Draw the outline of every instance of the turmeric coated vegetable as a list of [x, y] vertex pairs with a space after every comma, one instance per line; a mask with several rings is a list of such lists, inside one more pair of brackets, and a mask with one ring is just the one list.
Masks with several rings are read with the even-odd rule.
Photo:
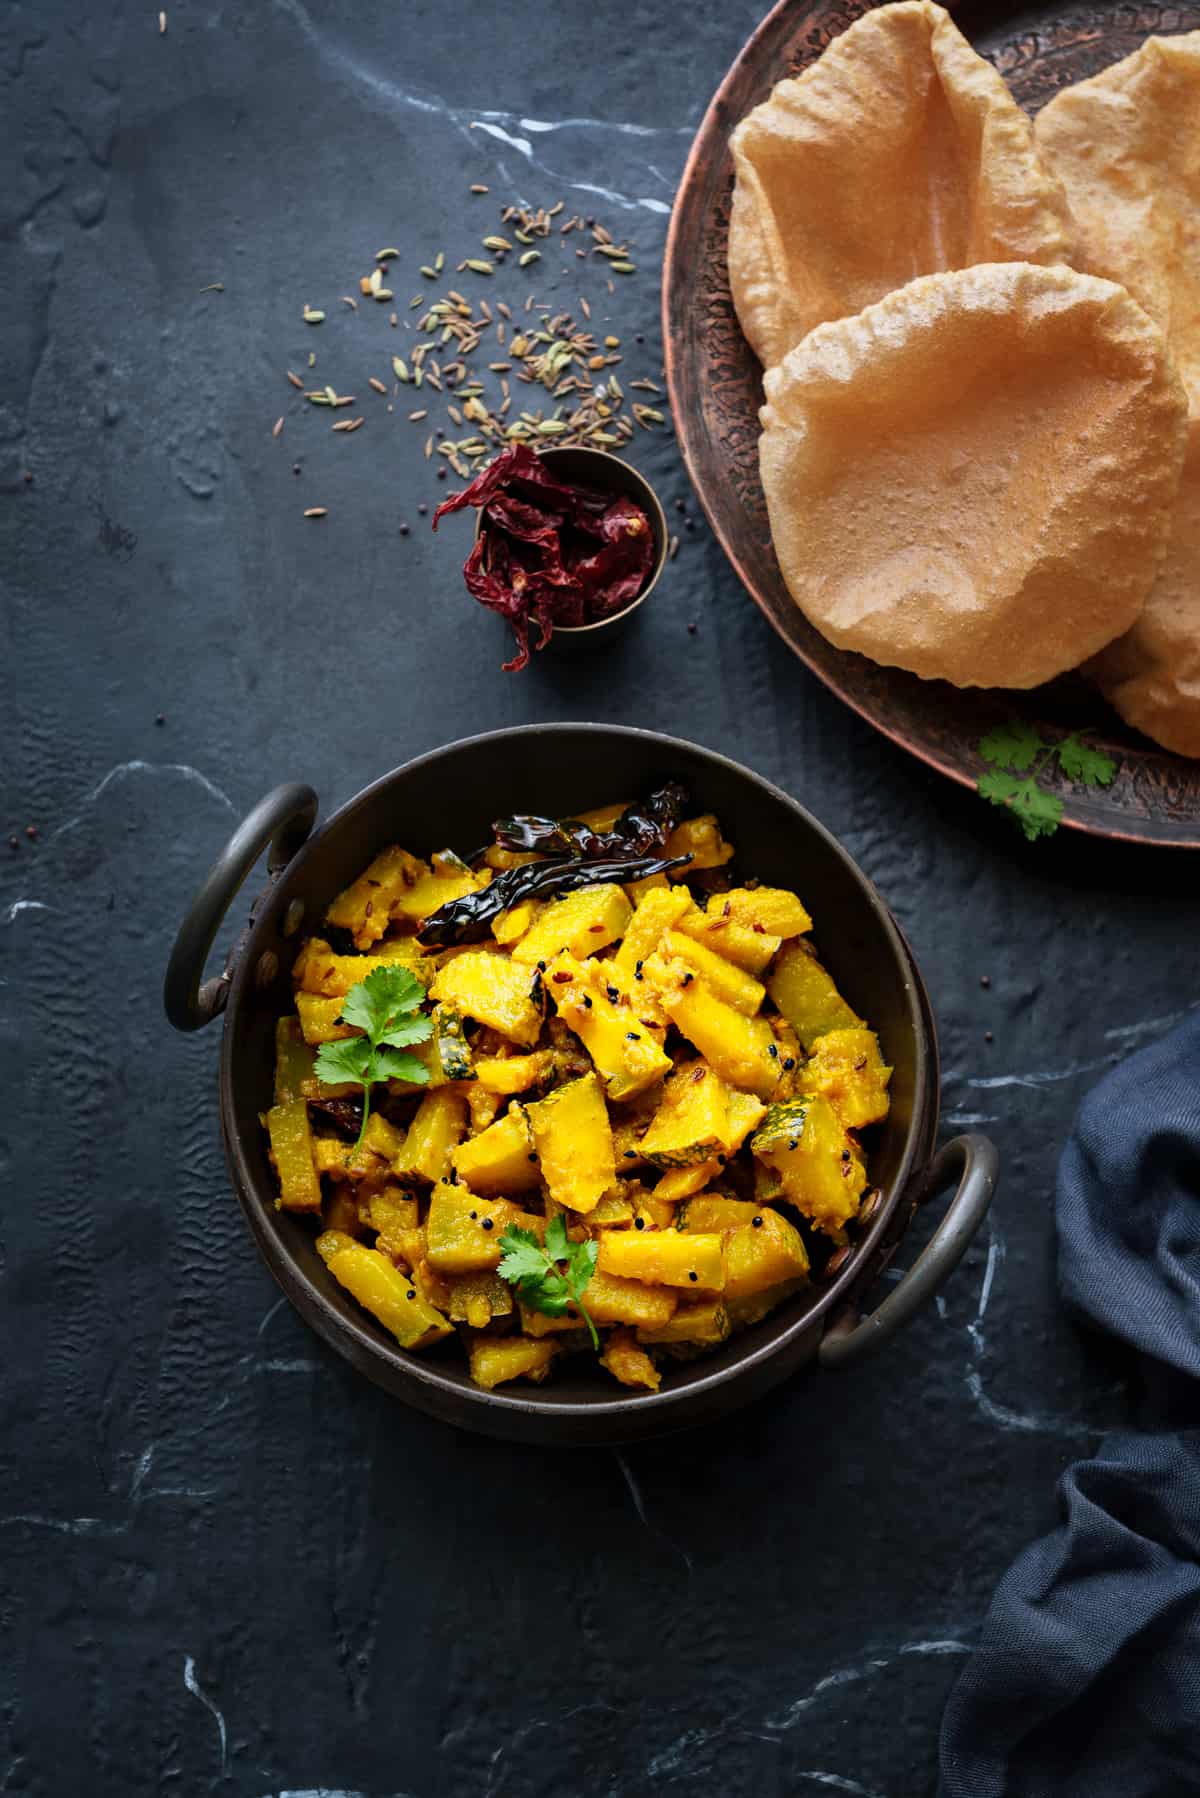
[[[640, 805], [605, 804], [565, 821], [526, 815], [502, 820], [494, 843], [465, 862], [449, 849], [422, 856], [387, 845], [328, 907], [318, 932], [299, 944], [293, 971], [294, 1006], [276, 1028], [273, 1105], [261, 1115], [283, 1210], [315, 1219], [317, 1254], [364, 1321], [402, 1352], [465, 1354], [471, 1377], [483, 1390], [554, 1377], [558, 1363], [594, 1365], [637, 1403], [652, 1401], [679, 1362], [707, 1353], [807, 1289], [811, 1256], [846, 1238], [869, 1182], [862, 1134], [887, 1117], [890, 1070], [877, 1036], [846, 1000], [807, 939], [812, 923], [800, 894], [724, 873], [735, 852], [713, 815], [688, 815], [687, 794], [672, 785]], [[375, 1020], [364, 993], [404, 983], [407, 1009]]]

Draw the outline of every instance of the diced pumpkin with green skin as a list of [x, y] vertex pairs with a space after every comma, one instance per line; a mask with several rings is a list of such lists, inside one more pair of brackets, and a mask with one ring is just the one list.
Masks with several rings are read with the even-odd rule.
[[650, 1357], [640, 1345], [637, 1338], [630, 1329], [615, 1329], [607, 1338], [600, 1359], [601, 1364], [624, 1386], [656, 1391], [661, 1384], [661, 1376]]
[[763, 1215], [761, 1208], [756, 1203], [730, 1199], [717, 1195], [701, 1193], [682, 1206], [677, 1219], [677, 1230], [688, 1233], [702, 1233], [721, 1232], [751, 1224], [754, 1217]]
[[[625, 1325], [647, 1329], [661, 1327], [674, 1315], [678, 1302], [677, 1292], [666, 1285], [650, 1285], [640, 1280], [618, 1276], [597, 1268], [587, 1286], [584, 1297], [586, 1307], [596, 1326]], [[608, 1232], [613, 1239], [631, 1232]]]
[[755, 888], [734, 888], [714, 898], [709, 904], [717, 913], [753, 931], [757, 925], [762, 933], [784, 939], [803, 934], [812, 929], [812, 918], [796, 894], [788, 889], [764, 886]]
[[526, 1109], [543, 1178], [554, 1201], [579, 1213], [590, 1213], [616, 1180], [612, 1133], [602, 1087], [596, 1075], [592, 1073], [563, 1085]]
[[546, 990], [551, 994], [560, 1017], [582, 1041], [603, 1081], [608, 1098], [616, 1103], [642, 1092], [670, 1070], [672, 1063], [649, 1028], [633, 1016], [628, 1006], [612, 1002], [605, 989], [603, 964], [581, 963], [568, 955], [557, 957], [546, 978]]
[[419, 923], [443, 905], [487, 885], [487, 877], [466, 871], [440, 874], [432, 872], [422, 874], [413, 884], [397, 894], [392, 909], [392, 920]]
[[829, 1032], [815, 1040], [810, 1059], [800, 1074], [801, 1091], [827, 1098], [846, 1130], [857, 1130], [886, 1119], [889, 1107], [887, 1088], [892, 1069], [884, 1064], [876, 1035], [868, 1029], [846, 1029]]
[[513, 1307], [512, 1288], [498, 1274], [489, 1272], [455, 1276], [446, 1280], [447, 1298], [446, 1313], [452, 1322], [465, 1323], [474, 1329], [483, 1329], [495, 1317], [512, 1315]]
[[717, 818], [710, 813], [680, 823], [667, 837], [663, 853], [667, 857], [690, 855], [692, 859], [689, 865], [669, 872], [672, 880], [687, 880], [696, 872], [720, 867], [730, 860], [735, 852], [733, 846], [724, 840]]
[[852, 1142], [827, 1099], [818, 1097], [792, 1099], [770, 1107], [763, 1124], [750, 1142], [753, 1154], [777, 1172], [782, 1184], [782, 1197], [827, 1234], [840, 1239], [845, 1223], [856, 1214], [867, 1182], [863, 1165]]
[[665, 932], [674, 927], [693, 906], [686, 888], [665, 884], [650, 890], [639, 900], [613, 959], [617, 967], [630, 979], [634, 977], [640, 963], [657, 950]]
[[266, 1119], [271, 1159], [280, 1183], [280, 1194], [276, 1201], [276, 1208], [300, 1212], [319, 1212], [321, 1205], [321, 1189], [313, 1152], [313, 1142], [306, 1100], [291, 1099], [267, 1111]]
[[451, 1275], [493, 1271], [501, 1257], [500, 1238], [510, 1225], [532, 1230], [540, 1237], [544, 1229], [544, 1219], [525, 1212], [507, 1200], [483, 1200], [462, 1187], [442, 1182], [433, 1189], [425, 1223], [426, 1259], [438, 1274]]
[[536, 1051], [529, 1055], [505, 1057], [479, 1057], [474, 1064], [475, 1078], [485, 1090], [500, 1096], [510, 1096], [526, 1091], [547, 1076], [552, 1065], [549, 1051]]
[[728, 1091], [728, 1130], [725, 1143], [726, 1153], [731, 1156], [740, 1148], [764, 1117], [767, 1109], [765, 1103], [754, 1095], [731, 1087]]
[[432, 958], [423, 954], [413, 938], [383, 944], [372, 954], [337, 954], [324, 939], [313, 937], [306, 942], [293, 967], [293, 983], [299, 989], [325, 998], [345, 996], [352, 987], [364, 981], [380, 967], [402, 966], [407, 968], [426, 987], [434, 975], [436, 964]]
[[359, 878], [333, 901], [326, 914], [327, 924], [349, 931], [358, 950], [366, 950], [383, 936], [391, 920], [393, 906], [401, 894], [429, 871], [426, 864], [394, 844], [382, 851]]
[[333, 1277], [407, 1349], [421, 1349], [451, 1333], [451, 1326], [443, 1315], [424, 1300], [408, 1276], [395, 1267], [386, 1255], [373, 1248], [367, 1248], [341, 1232], [330, 1230], [317, 1237], [317, 1249]]
[[450, 1169], [452, 1153], [467, 1131], [468, 1104], [460, 1094], [447, 1088], [439, 1088], [423, 1097], [410, 1125], [403, 1147], [393, 1163], [396, 1172], [402, 1176], [414, 1176], [433, 1184], [445, 1178]]
[[477, 1336], [471, 1340], [468, 1350], [471, 1378], [475, 1384], [489, 1391], [499, 1385], [518, 1379], [527, 1379], [537, 1383], [543, 1381], [558, 1350], [558, 1344], [551, 1340], [534, 1340], [527, 1337], [513, 1337]]
[[687, 1167], [709, 1160], [724, 1150], [729, 1129], [727, 1088], [707, 1064], [700, 1062], [680, 1064], [664, 1082], [662, 1101], [640, 1144], [641, 1155], [656, 1165], [666, 1168]]
[[756, 1323], [808, 1285], [808, 1276], [804, 1275], [780, 1283], [749, 1296], [735, 1299], [725, 1298], [731, 1323], [735, 1331]]
[[325, 998], [300, 990], [295, 996], [297, 1013], [305, 1043], [314, 1046], [360, 1034], [351, 1027], [340, 1023], [343, 997]]
[[274, 1097], [276, 1105], [315, 1095], [315, 1057], [312, 1047], [304, 1042], [297, 1017], [286, 1016], [277, 1020], [275, 1037], [276, 1049]]
[[673, 1204], [687, 1199], [692, 1195], [703, 1191], [711, 1181], [719, 1177], [722, 1163], [715, 1158], [689, 1167], [674, 1168], [665, 1173], [654, 1189], [655, 1195], [660, 1201]]
[[419, 1211], [417, 1200], [393, 1183], [388, 1183], [359, 1203], [359, 1215], [361, 1220], [377, 1233], [377, 1246], [386, 1252], [403, 1253], [410, 1233], [418, 1227]]
[[843, 999], [828, 972], [804, 943], [792, 942], [782, 950], [767, 982], [767, 991], [774, 1004], [796, 1031], [802, 1045], [809, 1050], [819, 1037], [835, 1030], [863, 1028], [864, 1022]]
[[645, 973], [655, 986], [665, 1011], [679, 1030], [728, 1084], [749, 1090], [761, 1098], [769, 1098], [778, 1083], [780, 1073], [777, 1047], [768, 1022], [760, 1017], [749, 1017], [718, 999], [686, 962], [653, 956], [645, 963]]
[[587, 1217], [589, 1230], [604, 1227], [616, 1227], [631, 1223], [635, 1214], [633, 1202], [623, 1188], [618, 1188], [604, 1194]]
[[761, 1219], [758, 1223], [748, 1220], [729, 1230], [724, 1239], [726, 1278], [724, 1291], [727, 1302], [750, 1297], [775, 1285], [808, 1276], [809, 1261], [803, 1240], [795, 1227], [777, 1212], [765, 1208], [752, 1211], [752, 1218]]
[[766, 989], [756, 978], [682, 931], [669, 930], [664, 935], [661, 953], [666, 957], [677, 957], [693, 968], [717, 997], [737, 1010], [751, 1016], [758, 1012], [766, 995]]
[[432, 998], [455, 1008], [460, 1014], [470, 1017], [523, 1046], [532, 1047], [541, 1031], [542, 1013], [532, 997], [532, 971], [503, 954], [486, 950], [466, 950], [443, 965], [429, 990]]
[[687, 1288], [696, 1286], [709, 1291], [721, 1291], [725, 1284], [725, 1271], [720, 1233], [685, 1235], [673, 1230], [647, 1231], [605, 1231], [599, 1238], [598, 1270], [609, 1275], [638, 1280], [648, 1284]]
[[512, 950], [513, 960], [533, 967], [540, 961], [548, 962], [564, 950], [580, 960], [621, 939], [632, 915], [632, 909], [621, 887], [615, 884], [602, 883], [569, 893], [549, 904], [533, 926]]
[[755, 932], [751, 927], [739, 924], [721, 915], [722, 895], [713, 895], [706, 909], [691, 907], [680, 919], [677, 929], [752, 975], [760, 975], [781, 946], [781, 938]]
[[446, 1004], [435, 1004], [432, 1013], [433, 1032], [432, 1037], [437, 1063], [444, 1079], [448, 1081], [463, 1081], [474, 1078], [473, 1056], [465, 1035], [463, 1018], [455, 1008]]
[[513, 1102], [506, 1114], [477, 1135], [460, 1144], [452, 1153], [452, 1166], [471, 1191], [487, 1195], [517, 1193], [538, 1189], [542, 1180], [531, 1126], [524, 1107]]
[[640, 1329], [637, 1336], [642, 1343], [655, 1344], [691, 1343], [708, 1345], [720, 1343], [728, 1338], [731, 1328], [729, 1315], [724, 1300], [709, 1300], [696, 1305], [680, 1306], [667, 1323], [655, 1329]]

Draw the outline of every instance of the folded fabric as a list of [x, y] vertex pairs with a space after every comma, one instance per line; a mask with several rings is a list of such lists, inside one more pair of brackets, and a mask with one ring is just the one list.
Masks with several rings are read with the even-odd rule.
[[941, 1798], [1182, 1798], [1200, 1791], [1200, 1019], [1199, 1012], [1170, 1036], [1120, 1065], [1086, 1100], [1058, 1170], [1059, 1285], [1073, 1314], [1136, 1351], [1144, 1392], [1140, 1429], [1109, 1435], [1092, 1458], [1072, 1466], [1059, 1484], [1064, 1522], [1023, 1554], [1000, 1582], [973, 1654], [947, 1703], [941, 1738]]

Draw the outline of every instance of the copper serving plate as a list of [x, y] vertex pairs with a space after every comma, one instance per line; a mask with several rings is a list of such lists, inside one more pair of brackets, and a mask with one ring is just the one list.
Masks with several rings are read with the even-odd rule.
[[[1160, 750], [1123, 724], [1082, 677], [1072, 676], [1030, 692], [964, 691], [887, 668], [830, 645], [808, 622], [787, 592], [773, 551], [758, 466], [761, 367], [740, 332], [727, 281], [726, 250], [734, 170], [728, 144], [732, 128], [781, 79], [799, 72], [870, 6], [870, 0], [780, 0], [744, 47], [719, 88], [696, 135], [677, 195], [666, 248], [663, 297], [667, 376], [678, 434], [689, 474], [714, 531], [748, 592], [788, 645], [838, 696], [890, 739], [963, 786], [973, 787], [985, 766], [976, 746], [992, 725], [1017, 717], [1046, 730], [1048, 737], [1086, 727], [1114, 758], [1117, 774], [1109, 789], [1080, 788], [1061, 776], [1051, 786], [1064, 803], [1063, 824], [1099, 836], [1192, 848], [1200, 847], [1200, 764]], [[1152, 33], [1175, 34], [1200, 26], [1200, 0], [1178, 5], [1042, 5], [1028, 8], [987, 1], [952, 8], [963, 31], [1003, 74], [1020, 104], [1033, 114], [1057, 91], [1132, 52]]]

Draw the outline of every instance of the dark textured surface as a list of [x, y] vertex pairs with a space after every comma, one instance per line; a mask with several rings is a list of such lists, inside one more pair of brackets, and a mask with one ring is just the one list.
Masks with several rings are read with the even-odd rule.
[[[382, 308], [353, 316], [336, 301], [385, 242], [405, 249], [404, 302], [430, 249], [466, 256], [508, 193], [587, 206], [633, 237], [642, 271], [614, 296], [615, 330], [646, 330], [653, 369], [663, 213], [571, 190], [578, 182], [665, 204], [707, 97], [758, 14], [707, 0], [688, 17], [654, 3], [488, 7], [169, 3], [165, 38], [150, 6], [9, 7], [0, 18], [6, 169], [3, 210], [4, 823], [0, 940], [5, 1091], [0, 1279], [4, 1454], [0, 1463], [0, 1791], [35, 1795], [362, 1793], [368, 1798], [725, 1792], [909, 1797], [931, 1789], [941, 1706], [1001, 1570], [1054, 1516], [1054, 1476], [1128, 1408], [1115, 1371], [1058, 1313], [1051, 1208], [1055, 1154], [1088, 1080], [1189, 1005], [1194, 904], [1188, 859], [1061, 839], [1026, 850], [1000, 817], [893, 750], [835, 702], [770, 633], [697, 523], [633, 632], [590, 660], [547, 654], [522, 678], [498, 674], [504, 633], [460, 594], [467, 525], [427, 540], [414, 509], [440, 492], [401, 413], [343, 440], [298, 405], [281, 371], [316, 350], [320, 373], [351, 392], [392, 345]], [[307, 1334], [258, 1267], [225, 1181], [215, 1122], [216, 1033], [184, 1041], [162, 1023], [158, 987], [177, 918], [232, 822], [276, 780], [309, 779], [332, 807], [390, 764], [471, 729], [556, 717], [638, 720], [722, 747], [796, 793], [844, 840], [891, 901], [921, 960], [942, 1027], [947, 1126], [984, 1119], [1006, 1162], [994, 1223], [945, 1296], [890, 1355], [845, 1380], [804, 1381], [717, 1432], [627, 1452], [554, 1457], [453, 1435], [358, 1381]], [[673, 445], [638, 438], [639, 459], [669, 504], [685, 491]], [[485, 109], [538, 160], [469, 125]], [[299, 323], [305, 299], [331, 313], [318, 331]], [[518, 120], [607, 120], [533, 132]]]

